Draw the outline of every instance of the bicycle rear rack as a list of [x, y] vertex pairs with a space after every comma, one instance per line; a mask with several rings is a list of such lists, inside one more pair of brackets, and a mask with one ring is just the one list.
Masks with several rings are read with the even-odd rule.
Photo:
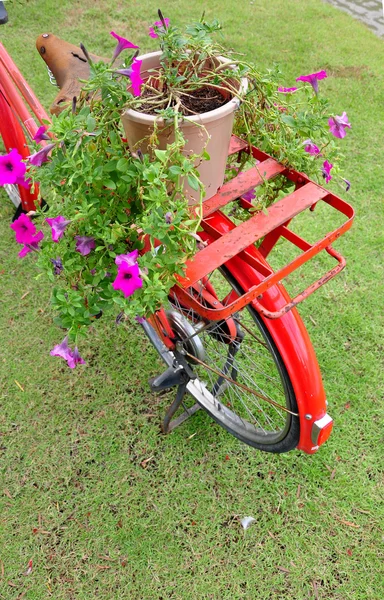
[[[227, 318], [251, 302], [258, 312], [271, 319], [279, 318], [340, 272], [346, 264], [345, 259], [331, 247], [332, 243], [351, 227], [354, 216], [354, 210], [350, 205], [329, 191], [310, 180], [303, 174], [285, 167], [270, 156], [236, 137], [232, 136], [229, 154], [245, 152], [260, 162], [247, 171], [240, 173], [233, 179], [224, 184], [215, 196], [203, 203], [203, 213], [202, 228], [214, 241], [200, 251], [187, 263], [185, 275], [179, 278], [180, 292], [187, 295], [191, 307], [208, 320], [219, 320]], [[188, 293], [188, 288], [236, 256], [259, 272], [263, 277], [262, 281], [224, 307], [216, 309], [206, 307], [199, 303], [195, 297]], [[237, 226], [227, 219], [227, 232], [223, 234], [215, 228], [215, 216], [223, 215], [219, 210], [234, 200], [240, 200], [242, 208], [253, 209], [253, 205], [242, 196], [265, 181], [273, 178], [280, 174], [295, 184], [296, 190], [270, 206], [267, 214], [259, 212]], [[324, 250], [339, 263], [277, 311], [270, 312], [257, 300], [262, 294], [318, 254]], [[315, 243], [311, 244], [289, 229], [288, 225], [294, 217], [307, 209], [313, 210], [318, 201], [323, 201], [337, 211], [345, 215], [347, 219], [343, 224], [327, 234]], [[285, 238], [303, 252], [288, 264], [274, 272], [264, 260], [281, 237]], [[260, 260], [255, 255], [253, 243], [264, 238], [259, 248]]]

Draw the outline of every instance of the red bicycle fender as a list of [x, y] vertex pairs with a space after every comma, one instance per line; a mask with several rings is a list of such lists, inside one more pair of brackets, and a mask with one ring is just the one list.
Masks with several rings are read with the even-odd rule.
[[[313, 423], [326, 414], [326, 399], [319, 367], [313, 347], [307, 331], [296, 307], [278, 319], [271, 320], [260, 315], [279, 351], [287, 370], [295, 393], [299, 411], [300, 423], [300, 438], [297, 448], [311, 454], [317, 451], [319, 447], [313, 444], [311, 437]], [[263, 276], [237, 257], [228, 261], [225, 265], [239, 284], [243, 290], [247, 290], [262, 280]], [[284, 287], [280, 283], [266, 291], [259, 300], [265, 308], [271, 311], [277, 311], [289, 300], [289, 296]], [[255, 248], [258, 260], [266, 262]]]
[[[258, 313], [263, 321], [280, 353], [291, 381], [296, 398], [299, 411], [300, 427], [300, 438], [297, 448], [309, 454], [315, 453], [319, 447], [313, 443], [311, 438], [313, 423], [326, 415], [326, 398], [318, 362], [310, 338], [296, 307], [277, 319], [269, 319]], [[263, 276], [239, 257], [235, 256], [224, 264], [244, 291], [259, 283], [263, 280]], [[283, 285], [277, 284], [266, 291], [258, 301], [267, 309], [271, 311], [277, 311], [291, 300]], [[216, 213], [210, 216], [210, 224], [218, 231], [225, 233], [234, 226], [223, 213]], [[270, 268], [270, 266], [255, 246], [251, 245], [247, 250], [258, 260]], [[208, 232], [204, 231], [199, 234], [207, 243], [211, 243], [215, 240]]]

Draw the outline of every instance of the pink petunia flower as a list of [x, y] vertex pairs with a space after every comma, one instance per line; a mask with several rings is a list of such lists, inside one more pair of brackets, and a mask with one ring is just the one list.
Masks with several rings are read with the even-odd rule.
[[23, 258], [24, 257], [29, 253], [34, 251], [37, 252], [40, 250], [39, 246], [39, 242], [44, 238], [44, 234], [42, 231], [38, 231], [36, 235], [32, 237], [31, 241], [27, 243], [25, 243], [22, 249], [18, 254], [19, 258]]
[[47, 126], [43, 125], [39, 127], [33, 139], [35, 142], [39, 143], [43, 140], [48, 140], [50, 139], [48, 135], [45, 133], [47, 130]]
[[0, 156], [0, 185], [13, 184], [23, 185], [24, 181], [24, 177], [26, 170], [26, 166], [24, 162], [22, 162], [22, 156], [18, 153], [17, 149], [12, 149], [8, 154]]
[[51, 226], [52, 230], [52, 240], [57, 243], [65, 231], [65, 229], [71, 221], [67, 220], [62, 216], [60, 215], [54, 218], [45, 218], [46, 222]]
[[55, 144], [51, 143], [53, 144], [49, 144], [37, 152], [30, 156], [28, 158], [29, 163], [35, 166], [39, 167], [44, 163], [48, 161], [48, 155], [51, 150], [55, 147]]
[[115, 258], [115, 262], [118, 267], [119, 267], [123, 265], [129, 266], [127, 267], [134, 266], [137, 262], [138, 254], [138, 250], [136, 249], [131, 252], [127, 254], [123, 254], [119, 255]]
[[333, 168], [333, 164], [329, 163], [326, 159], [323, 164], [322, 171], [323, 176], [327, 184], [332, 178], [332, 176], [330, 174], [331, 169]]
[[305, 145], [305, 146], [304, 150], [311, 155], [316, 155], [320, 154], [320, 150], [317, 145], [313, 143], [310, 139], [308, 139], [303, 142]]
[[342, 116], [337, 116], [331, 117], [328, 121], [331, 133], [336, 137], [340, 139], [344, 138], [346, 135], [346, 127], [351, 128], [351, 124], [349, 123], [348, 118], [346, 112], [343, 112]]
[[303, 75], [296, 78], [296, 81], [301, 81], [310, 83], [313, 88], [315, 92], [315, 94], [318, 94], [318, 81], [323, 79], [327, 77], [326, 71], [325, 70], [321, 70], [321, 71], [307, 75]]
[[131, 67], [124, 69], [116, 70], [116, 73], [130, 78], [132, 85], [133, 93], [136, 97], [140, 96], [141, 90], [140, 91], [141, 85], [145, 82], [141, 77], [141, 67], [142, 61], [135, 58], [134, 57]]
[[80, 355], [76, 346], [73, 351], [68, 345], [68, 335], [63, 340], [61, 344], [57, 345], [50, 351], [50, 356], [56, 356], [62, 358], [67, 361], [68, 366], [72, 369], [76, 367], [77, 364], [85, 364], [85, 362]]
[[118, 42], [113, 55], [112, 62], [116, 61], [115, 60], [120, 54], [124, 49], [138, 49], [139, 47], [135, 45], [127, 39], [120, 36], [114, 32], [113, 31], [109, 33], [118, 41], [116, 42]]
[[140, 275], [140, 271], [137, 262], [138, 251], [136, 250], [126, 255], [120, 255], [116, 257], [115, 262], [118, 267], [118, 272], [116, 278], [112, 284], [112, 287], [116, 290], [121, 290], [125, 297], [129, 297], [138, 289], [142, 287], [143, 283]]
[[91, 251], [91, 250], [95, 248], [95, 241], [93, 237], [83, 236], [75, 236], [76, 242], [76, 251], [77, 251], [84, 256], [88, 255]]
[[11, 224], [10, 228], [14, 230], [15, 234], [16, 242], [22, 244], [26, 244], [32, 242], [33, 237], [36, 232], [36, 228], [33, 222], [28, 216], [23, 213], [20, 217]]
[[[153, 26], [149, 28], [149, 36], [154, 39], [159, 37], [155, 30], [155, 27], [158, 32], [163, 33], [164, 31], [164, 26], [162, 22], [160, 21], [156, 21], [153, 25]], [[166, 27], [168, 27], [170, 22], [169, 18], [165, 18], [164, 20]]]
[[80, 356], [77, 346], [76, 346], [73, 351], [72, 350], [71, 356], [67, 361], [68, 366], [72, 369], [76, 367], [78, 363], [79, 364], [85, 364], [85, 360]]
[[288, 93], [293, 93], [299, 89], [296, 87], [292, 87], [288, 88], [284, 87], [278, 87], [278, 92], [287, 94]]

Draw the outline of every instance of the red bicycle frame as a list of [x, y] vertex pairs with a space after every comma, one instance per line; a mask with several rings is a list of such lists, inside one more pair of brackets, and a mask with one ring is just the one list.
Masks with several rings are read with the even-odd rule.
[[[0, 64], [1, 68], [0, 85], [0, 132], [7, 151], [16, 148], [23, 158], [27, 158], [30, 154], [25, 132], [32, 139], [39, 126], [25, 105], [26, 102], [40, 124], [49, 123], [50, 119], [44, 108], [36, 97], [2, 44], [0, 42]], [[22, 207], [25, 212], [35, 209], [35, 202], [38, 196], [37, 189], [33, 192], [19, 185]]]
[[[296, 396], [300, 417], [300, 437], [298, 448], [312, 455], [329, 436], [332, 429], [332, 419], [327, 415], [325, 395], [317, 359], [307, 332], [295, 306], [344, 268], [345, 260], [329, 245], [351, 226], [354, 215], [353, 210], [349, 205], [323, 188], [312, 183], [302, 174], [288, 170], [268, 155], [238, 139], [233, 137], [229, 154], [244, 151], [249, 152], [260, 164], [224, 185], [220, 191], [203, 205], [202, 237], [208, 244], [187, 266], [185, 274], [174, 292], [207, 320], [217, 320], [230, 317], [236, 311], [251, 303], [264, 322], [282, 357]], [[39, 124], [51, 122], [49, 117], [0, 42], [0, 131], [7, 149], [16, 148], [25, 159], [29, 154], [25, 131], [32, 139], [39, 126], [29, 111], [33, 112]], [[262, 182], [281, 173], [296, 183], [296, 191], [271, 207], [268, 216], [258, 213], [237, 228], [219, 209]], [[312, 209], [320, 199], [349, 218], [346, 223], [314, 244], [310, 244], [288, 229], [289, 222], [300, 212], [308, 208]], [[244, 293], [231, 293], [230, 302], [218, 310], [199, 305], [187, 290], [211, 271], [223, 265], [227, 268]], [[338, 261], [338, 265], [292, 300], [279, 281], [323, 249]], [[280, 237], [284, 237], [303, 251], [299, 257], [275, 273], [265, 259]], [[172, 334], [163, 309], [150, 318], [167, 347], [172, 347]], [[23, 210], [34, 210], [37, 195], [20, 187]], [[264, 238], [260, 247], [256, 248], [254, 241]], [[243, 198], [241, 202], [244, 208], [252, 208]]]

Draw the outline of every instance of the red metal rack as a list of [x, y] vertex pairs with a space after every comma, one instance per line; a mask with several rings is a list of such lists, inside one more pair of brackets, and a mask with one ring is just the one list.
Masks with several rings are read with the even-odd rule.
[[[215, 196], [203, 203], [203, 213], [202, 228], [214, 241], [197, 253], [192, 260], [188, 261], [184, 277], [179, 277], [179, 283], [189, 297], [189, 301], [201, 315], [210, 320], [218, 320], [225, 319], [251, 302], [260, 313], [271, 319], [279, 318], [340, 272], [345, 266], [345, 259], [331, 247], [332, 243], [351, 227], [354, 216], [354, 210], [350, 205], [326, 189], [308, 179], [304, 174], [287, 168], [265, 153], [232, 135], [229, 154], [246, 152], [259, 162], [255, 166], [224, 184]], [[263, 280], [240, 296], [235, 296], [229, 304], [215, 309], [204, 306], [187, 290], [210, 273], [236, 256], [263, 275]], [[264, 292], [324, 250], [339, 263], [277, 311], [270, 311], [264, 308], [258, 299]], [[242, 197], [245, 193], [277, 175], [282, 175], [294, 183], [296, 188], [294, 192], [279, 200], [268, 209], [268, 214], [261, 212], [251, 215], [249, 219], [236, 226], [220, 210], [230, 202], [240, 200], [242, 207], [248, 209], [253, 208], [252, 204]], [[300, 213], [308, 209], [313, 209], [320, 200], [348, 218], [343, 224], [327, 234], [315, 243], [311, 244], [288, 228], [289, 223]], [[281, 236], [302, 250], [301, 254], [276, 272], [271, 269], [265, 259]], [[256, 254], [254, 243], [264, 238]], [[223, 218], [226, 224], [226, 230], [223, 234]]]

